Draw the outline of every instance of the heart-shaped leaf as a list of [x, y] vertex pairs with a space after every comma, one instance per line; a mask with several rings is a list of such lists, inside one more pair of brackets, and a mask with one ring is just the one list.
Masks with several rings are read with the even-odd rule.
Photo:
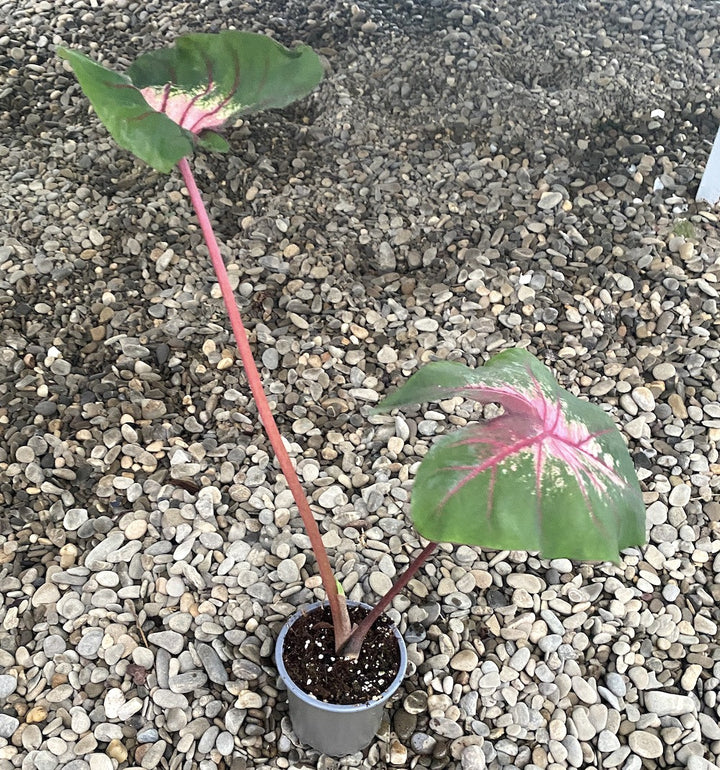
[[319, 58], [308, 46], [299, 46], [290, 50], [265, 35], [226, 30], [216, 34], [203, 33], [180, 36], [174, 46], [141, 55], [130, 67], [127, 74], [120, 74], [97, 64], [77, 51], [59, 47], [58, 54], [70, 62], [83, 90], [90, 100], [98, 116], [118, 143], [158, 170], [168, 172], [182, 158], [191, 154], [196, 141], [207, 149], [224, 151], [228, 148], [226, 141], [215, 132], [233, 118], [267, 108], [280, 108], [306, 95], [320, 82], [323, 72]]
[[432, 541], [462, 543], [498, 549], [539, 551], [544, 557], [586, 560], [617, 560], [620, 549], [645, 543], [645, 510], [634, 467], [623, 439], [609, 415], [595, 405], [579, 399], [559, 386], [549, 369], [525, 350], [511, 349], [494, 357], [476, 371], [458, 363], [438, 362], [426, 365], [378, 407], [383, 410], [410, 403], [444, 400], [456, 396], [481, 402], [502, 404], [505, 412], [499, 416], [461, 429], [438, 440], [424, 458], [417, 473], [411, 507], [414, 523], [420, 535]]

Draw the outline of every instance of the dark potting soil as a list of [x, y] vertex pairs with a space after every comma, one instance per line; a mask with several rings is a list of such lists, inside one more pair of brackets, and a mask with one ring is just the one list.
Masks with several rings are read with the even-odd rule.
[[[364, 703], [377, 698], [384, 693], [397, 674], [400, 663], [400, 653], [389, 619], [382, 617], [374, 624], [364, 641], [359, 658], [353, 661], [335, 656], [333, 625], [329, 607], [322, 607], [300, 617], [289, 630], [284, 640], [283, 657], [285, 666], [291, 678], [300, 689], [322, 701], [339, 705]], [[367, 615], [368, 610], [362, 607], [348, 607], [351, 622], [356, 625]]]

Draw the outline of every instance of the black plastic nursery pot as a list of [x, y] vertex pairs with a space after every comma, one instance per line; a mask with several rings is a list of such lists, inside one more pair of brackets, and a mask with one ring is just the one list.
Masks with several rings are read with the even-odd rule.
[[[372, 683], [376, 691], [368, 700], [356, 703], [336, 703], [323, 700], [302, 689], [314, 676], [310, 670], [298, 672], [292, 645], [297, 644], [292, 629], [299, 620], [321, 615], [327, 611], [328, 602], [317, 602], [299, 610], [287, 620], [278, 637], [275, 650], [275, 659], [279, 674], [287, 689], [290, 717], [295, 734], [303, 743], [331, 756], [338, 757], [354, 753], [366, 747], [380, 728], [384, 707], [403, 681], [407, 664], [407, 650], [403, 639], [397, 628], [384, 618], [397, 645], [395, 671], [367, 671], [367, 677], [374, 676], [376, 681]], [[372, 609], [364, 603], [347, 601], [350, 612], [355, 608]], [[312, 635], [308, 635], [302, 646], [310, 647], [315, 643]], [[332, 677], [332, 665], [346, 665], [339, 662], [329, 664], [327, 669]], [[286, 662], [284, 655], [288, 651], [294, 658]], [[294, 671], [294, 677], [302, 680], [296, 682], [290, 674], [288, 668]], [[329, 625], [321, 620], [316, 627]], [[364, 673], [358, 676], [358, 680], [363, 680]], [[367, 638], [362, 649], [369, 643]], [[360, 662], [364, 658], [361, 651]]]

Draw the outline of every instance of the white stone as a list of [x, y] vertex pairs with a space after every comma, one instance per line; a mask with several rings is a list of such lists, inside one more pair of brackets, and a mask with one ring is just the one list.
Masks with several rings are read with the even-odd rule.
[[661, 717], [668, 716], [676, 716], [691, 713], [695, 710], [695, 704], [693, 700], [690, 696], [671, 693], [658, 690], [649, 690], [645, 692], [644, 698], [645, 706], [648, 711], [656, 714]]
[[18, 728], [20, 723], [17, 718], [4, 714], [0, 713], [0, 738], [10, 738]]
[[260, 708], [263, 702], [261, 697], [258, 693], [248, 690], [241, 690], [238, 694], [236, 703], [235, 704], [236, 707], [242, 709]]
[[572, 688], [576, 695], [586, 704], [591, 705], [598, 702], [599, 698], [597, 691], [595, 680], [590, 681], [580, 676], [574, 676], [572, 679]]
[[172, 631], [162, 631], [152, 633], [148, 635], [148, 641], [152, 644], [159, 646], [174, 655], [178, 655], [183, 650], [184, 644], [184, 639], [179, 633]]
[[114, 770], [114, 766], [112, 760], [108, 755], [100, 753], [93, 753], [86, 757], [86, 761], [87, 761], [91, 770]]
[[120, 688], [115, 687], [109, 689], [106, 694], [103, 702], [106, 718], [110, 720], [117, 719], [121, 707], [125, 704], [126, 700], [125, 696]]
[[537, 205], [540, 210], [548, 210], [555, 207], [561, 203], [563, 199], [562, 193], [555, 191], [547, 191], [542, 193]]
[[647, 731], [637, 730], [629, 734], [628, 742], [632, 751], [640, 757], [652, 759], [662, 756], [663, 752], [663, 746], [660, 738], [656, 735]]
[[14, 676], [6, 674], [0, 676], [0, 699], [5, 699], [15, 691], [17, 687], [17, 678]]
[[337, 485], [332, 485], [323, 490], [323, 491], [318, 498], [318, 503], [327, 510], [333, 510], [336, 508], [346, 504], [348, 500], [347, 496], [341, 487]]
[[691, 487], [687, 484], [677, 484], [671, 491], [668, 500], [670, 506], [679, 507], [684, 507], [689, 502], [691, 495]]
[[545, 586], [543, 581], [539, 578], [531, 574], [525, 573], [510, 573], [505, 580], [510, 587], [517, 589], [524, 589], [530, 594], [537, 594], [541, 592]]

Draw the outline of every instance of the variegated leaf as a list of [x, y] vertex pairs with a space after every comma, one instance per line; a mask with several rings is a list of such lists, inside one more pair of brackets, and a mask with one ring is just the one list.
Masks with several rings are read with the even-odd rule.
[[483, 403], [496, 402], [504, 407], [503, 415], [472, 425], [438, 439], [421, 463], [413, 490], [411, 510], [416, 528], [426, 539], [504, 549], [537, 551], [547, 558], [562, 557], [583, 560], [617, 560], [620, 549], [645, 542], [645, 510], [634, 467], [623, 439], [610, 416], [594, 404], [583, 401], [561, 388], [548, 369], [526, 350], [514, 349], [497, 355], [476, 371], [458, 363], [440, 362], [428, 364], [379, 406], [384, 410], [410, 403], [444, 400], [457, 395]]
[[79, 52], [60, 47], [57, 54], [69, 61], [98, 116], [118, 143], [158, 170], [168, 172], [182, 158], [190, 155], [196, 142], [206, 149], [224, 151], [228, 149], [227, 142], [215, 132], [235, 117], [264, 109], [282, 107], [306, 95], [320, 82], [323, 72], [319, 57], [305, 45], [289, 50], [267, 36], [233, 30], [225, 30], [216, 34], [203, 33], [180, 36], [172, 47], [140, 55], [125, 74], [117, 73], [94, 62]]

